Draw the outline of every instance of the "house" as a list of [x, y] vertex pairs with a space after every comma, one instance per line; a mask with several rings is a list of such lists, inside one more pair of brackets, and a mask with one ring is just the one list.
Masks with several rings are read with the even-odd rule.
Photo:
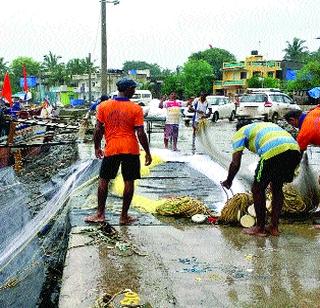
[[218, 80], [213, 83], [213, 93], [218, 95], [235, 96], [233, 95], [244, 93], [247, 88], [247, 80], [255, 76], [263, 78], [268, 77], [282, 79], [282, 74], [281, 61], [277, 60], [264, 60], [263, 56], [258, 54], [257, 50], [252, 51], [250, 56], [246, 57], [245, 61], [235, 62], [224, 62], [222, 70], [223, 72], [223, 76], [222, 80]]
[[[116, 82], [121, 78], [128, 75], [141, 84], [147, 82], [150, 76], [150, 70], [132, 70], [128, 72], [124, 72], [123, 70], [117, 69], [108, 69], [107, 79], [108, 79], [108, 94], [117, 90]], [[84, 74], [82, 75], [74, 75], [72, 78], [72, 83], [75, 89], [75, 92], [78, 93], [79, 98], [88, 99], [89, 95], [89, 74]], [[101, 96], [101, 77], [99, 72], [95, 74], [91, 74], [91, 95], [93, 99], [95, 99]]]

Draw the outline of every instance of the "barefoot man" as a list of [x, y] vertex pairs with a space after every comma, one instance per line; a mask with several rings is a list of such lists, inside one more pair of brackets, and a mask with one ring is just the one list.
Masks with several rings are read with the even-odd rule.
[[[267, 236], [267, 231], [272, 235], [276, 236], [279, 235], [278, 225], [284, 197], [282, 189], [284, 182], [292, 182], [295, 169], [299, 164], [301, 157], [298, 144], [290, 134], [275, 124], [267, 122], [255, 122], [241, 127], [244, 123], [239, 122], [237, 126], [237, 131], [233, 137], [233, 147], [234, 151], [227, 178], [222, 184], [228, 189], [231, 187], [234, 178], [240, 167], [243, 150], [246, 148], [260, 156], [260, 160], [256, 169], [252, 189], [257, 222], [256, 226], [244, 230], [243, 232], [250, 235], [263, 236]], [[265, 228], [266, 218], [266, 196], [265, 194], [266, 188], [271, 183], [272, 201], [271, 225]]]
[[[131, 203], [134, 192], [134, 181], [140, 177], [139, 141], [145, 152], [145, 166], [150, 165], [152, 161], [147, 137], [144, 128], [143, 109], [129, 99], [134, 95], [137, 84], [134, 80], [127, 78], [122, 78], [117, 83], [117, 87], [119, 92], [117, 97], [100, 103], [97, 112], [97, 122], [94, 134], [94, 138], [95, 154], [97, 158], [103, 159], [100, 169], [98, 191], [98, 206], [96, 214], [85, 218], [85, 222], [94, 223], [103, 223], [105, 220], [105, 209], [108, 192], [108, 185], [111, 179], [115, 178], [121, 164], [121, 171], [124, 183], [123, 200], [123, 204], [119, 224], [124, 225], [134, 222], [136, 219], [128, 215], [128, 211]], [[105, 144], [104, 152], [101, 148], [101, 142], [104, 134], [105, 140]]]

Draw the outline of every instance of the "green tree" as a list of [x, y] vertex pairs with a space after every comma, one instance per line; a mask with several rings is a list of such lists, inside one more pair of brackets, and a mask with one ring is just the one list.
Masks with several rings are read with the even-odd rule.
[[76, 58], [68, 61], [66, 65], [66, 70], [69, 76], [72, 78], [73, 75], [78, 75], [83, 74], [85, 73], [85, 69], [81, 60], [77, 58]]
[[50, 72], [54, 71], [57, 66], [58, 66], [59, 62], [59, 60], [63, 57], [55, 55], [54, 55], [50, 50], [48, 55], [44, 55], [43, 59], [44, 59], [42, 64], [45, 71]]
[[17, 92], [22, 90], [20, 86], [20, 79], [23, 75], [23, 65], [25, 65], [28, 77], [29, 76], [34, 76], [38, 77], [39, 75], [41, 66], [39, 62], [36, 61], [29, 57], [18, 57], [11, 62], [10, 69], [11, 73], [10, 77], [11, 85], [13, 93]]
[[263, 81], [263, 87], [268, 88], [279, 88], [280, 86], [280, 80], [276, 78], [269, 77], [265, 77]]
[[247, 80], [248, 88], [279, 88], [280, 86], [280, 80], [275, 78], [269, 77], [261, 78], [263, 77], [254, 76], [253, 77]]
[[66, 71], [69, 77], [72, 78], [73, 75], [89, 74], [89, 68], [92, 74], [93, 73], [97, 72], [97, 67], [94, 66], [94, 63], [89, 60], [89, 57], [85, 57], [87, 58], [81, 59], [77, 58], [69, 60], [66, 65]]
[[285, 52], [284, 59], [290, 61], [295, 61], [300, 62], [298, 61], [303, 61], [307, 58], [308, 54], [308, 48], [305, 46], [304, 45], [306, 41], [298, 38], [294, 37], [293, 42], [291, 43], [288, 41], [286, 41], [287, 46], [283, 51]]
[[63, 84], [65, 84], [71, 78], [68, 78], [68, 74], [64, 63], [59, 63], [59, 62], [62, 57], [54, 54], [50, 51], [49, 50], [49, 54], [44, 56], [44, 60], [42, 64], [42, 68], [43, 74], [42, 74], [45, 78], [45, 82], [49, 87], [52, 86], [57, 86]]
[[309, 89], [320, 85], [320, 61], [310, 61], [298, 72], [297, 77], [296, 83], [294, 85], [296, 86], [297, 90]]
[[320, 61], [320, 47], [317, 51], [311, 52], [309, 54], [307, 58], [308, 60], [308, 62], [313, 61]]
[[2, 56], [1, 58], [0, 56], [0, 80], [3, 80], [4, 78], [5, 73], [8, 71], [9, 71], [8, 61], [7, 63]]
[[179, 79], [182, 85], [185, 97], [195, 96], [199, 95], [202, 90], [208, 93], [212, 93], [213, 74], [213, 70], [211, 65], [207, 61], [203, 60], [195, 60], [189, 59], [184, 65], [179, 75]]
[[262, 88], [262, 82], [259, 77], [255, 76], [252, 77], [248, 79], [247, 78], [247, 82], [248, 88]]
[[204, 60], [210, 64], [212, 66], [214, 77], [217, 81], [222, 79], [222, 72], [223, 62], [232, 62], [236, 61], [236, 60], [235, 56], [226, 50], [225, 49], [215, 48], [211, 48], [206, 50], [197, 52], [198, 53], [194, 53], [188, 58], [191, 60]]
[[161, 92], [163, 94], [169, 94], [174, 91], [175, 92], [176, 92], [179, 98], [182, 98], [183, 94], [183, 88], [181, 83], [179, 74], [177, 73], [173, 73], [165, 77]]
[[157, 64], [150, 64], [146, 62], [142, 61], [126, 61], [123, 65], [123, 69], [126, 73], [127, 72], [130, 70], [142, 70], [149, 69], [151, 77], [156, 77], [161, 76], [161, 69], [159, 65]]

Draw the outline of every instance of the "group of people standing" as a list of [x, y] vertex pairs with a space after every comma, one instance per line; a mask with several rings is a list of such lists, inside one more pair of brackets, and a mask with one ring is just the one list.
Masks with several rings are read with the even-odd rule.
[[[176, 92], [171, 92], [167, 101], [165, 96], [160, 99], [159, 108], [166, 108], [166, 118], [164, 130], [164, 147], [168, 150], [169, 141], [172, 140], [172, 147], [173, 151], [177, 151], [177, 144], [179, 132], [179, 127], [181, 112], [183, 104], [182, 100], [177, 100], [177, 96]], [[200, 119], [210, 117], [212, 109], [208, 108], [208, 104], [206, 99], [207, 95], [205, 92], [201, 92], [200, 96], [190, 101], [186, 107], [191, 112], [193, 112], [192, 124], [194, 136]]]
[[[240, 167], [243, 152], [246, 148], [250, 151], [259, 155], [260, 159], [255, 172], [252, 190], [257, 220], [257, 226], [243, 230], [248, 235], [265, 236], [269, 234], [276, 236], [280, 233], [278, 226], [284, 196], [282, 190], [283, 184], [293, 180], [295, 170], [299, 164], [303, 153], [309, 144], [320, 145], [320, 105], [306, 114], [299, 111], [292, 111], [286, 114], [285, 120], [294, 127], [298, 128], [299, 132], [296, 139], [287, 131], [274, 123], [264, 122], [255, 122], [251, 123], [239, 122], [232, 140], [233, 154], [226, 179], [221, 184], [229, 190]], [[109, 182], [116, 177], [120, 166], [124, 183], [123, 202], [119, 223], [125, 225], [134, 222], [135, 218], [128, 215], [128, 212], [134, 192], [134, 181], [140, 178], [139, 142], [145, 152], [145, 165], [151, 165], [152, 159], [147, 138], [144, 128], [144, 118], [142, 108], [130, 100], [134, 93], [137, 85], [132, 79], [124, 78], [117, 82], [118, 96], [108, 100], [102, 101], [97, 109], [97, 123], [94, 134], [95, 155], [102, 160], [99, 177], [98, 194], [98, 206], [96, 214], [84, 218], [86, 222], [101, 223], [105, 222], [105, 208]], [[177, 145], [182, 101], [177, 100], [176, 92], [171, 92], [167, 101], [164, 97], [160, 102], [159, 107], [168, 109], [164, 131], [164, 145], [167, 149], [171, 140], [173, 150], [178, 151]], [[210, 117], [210, 112], [206, 99], [206, 95], [203, 91], [199, 97], [194, 99], [188, 107], [194, 114], [192, 124], [195, 132], [200, 119]], [[269, 185], [272, 193], [272, 211], [271, 224], [266, 227], [266, 190]], [[104, 136], [106, 142], [104, 150], [101, 149], [101, 142]]]

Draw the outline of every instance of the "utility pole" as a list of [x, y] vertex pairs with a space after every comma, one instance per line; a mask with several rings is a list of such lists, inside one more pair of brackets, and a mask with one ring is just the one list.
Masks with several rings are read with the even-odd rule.
[[89, 89], [89, 103], [91, 106], [91, 98], [92, 94], [90, 93], [92, 93], [91, 82], [91, 53], [89, 53], [88, 58], [88, 81], [89, 85], [88, 83]]
[[109, 1], [105, 0], [100, 0], [101, 2], [101, 94], [108, 94], [108, 83], [107, 62], [107, 44], [106, 23], [106, 3], [111, 3], [115, 5], [119, 4], [121, 2], [118, 0], [113, 0]]
[[100, 0], [101, 2], [101, 95], [107, 94], [108, 89], [107, 72], [107, 47], [106, 26], [106, 1], [104, 0]]

